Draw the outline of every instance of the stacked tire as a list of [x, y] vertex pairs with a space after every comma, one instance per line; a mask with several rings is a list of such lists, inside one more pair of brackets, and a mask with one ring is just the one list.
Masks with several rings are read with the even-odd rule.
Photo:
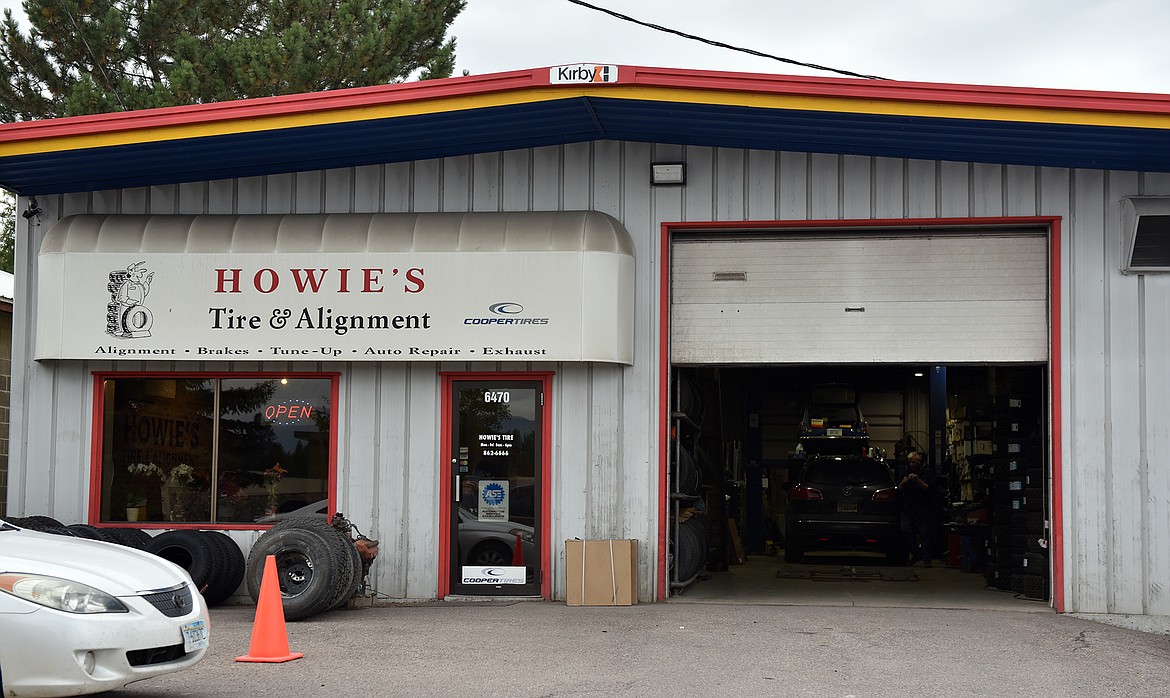
[[32, 530], [117, 544], [152, 553], [184, 568], [191, 575], [193, 583], [203, 596], [208, 606], [220, 605], [235, 593], [244, 579], [245, 561], [242, 551], [228, 535], [215, 531], [179, 530], [168, 531], [153, 537], [141, 529], [126, 527], [99, 527], [78, 523], [66, 525], [48, 516], [5, 517], [11, 523]]
[[258, 602], [268, 557], [274, 557], [274, 565], [286, 620], [295, 621], [305, 619], [343, 605], [356, 591], [362, 580], [363, 566], [361, 557], [352, 539], [320, 517], [298, 517], [284, 520], [274, 525], [260, 537], [252, 547], [247, 561], [246, 580], [249, 595]]
[[245, 562], [242, 551], [230, 537], [221, 532], [190, 530], [170, 530], [153, 537], [146, 544], [146, 550], [186, 569], [209, 607], [222, 603], [235, 593], [243, 580], [245, 571]]
[[672, 570], [680, 581], [689, 580], [699, 573], [705, 564], [710, 543], [711, 529], [710, 521], [706, 514], [693, 511], [693, 513], [684, 520], [677, 522], [677, 538], [673, 542], [674, 553], [673, 563], [678, 569]]
[[1049, 566], [1046, 542], [1046, 492], [1041, 389], [1036, 378], [1025, 373], [1018, 376], [1008, 375], [1002, 392], [996, 395], [992, 438], [994, 455], [990, 463], [989, 497], [992, 512], [991, 531], [988, 541], [988, 562], [984, 569], [988, 586], [1045, 601], [1049, 595]]

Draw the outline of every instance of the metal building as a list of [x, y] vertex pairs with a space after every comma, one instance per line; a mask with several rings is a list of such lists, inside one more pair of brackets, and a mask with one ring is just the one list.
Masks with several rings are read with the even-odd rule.
[[[485, 591], [457, 574], [474, 536], [516, 537], [510, 563], [530, 568], [507, 592], [564, 599], [566, 539], [637, 539], [640, 600], [661, 600], [670, 594], [670, 443], [677, 368], [840, 365], [1032, 366], [1043, 381], [1045, 528], [1051, 545], [1051, 601], [1060, 612], [1143, 616], [1151, 626], [1170, 628], [1170, 446], [1167, 355], [1170, 333], [1170, 96], [988, 87], [593, 66], [588, 70], [540, 69], [342, 91], [0, 126], [0, 185], [19, 193], [8, 511], [117, 526], [140, 518], [142, 527], [218, 527], [249, 546], [277, 506], [325, 500], [383, 540], [373, 585], [392, 598], [423, 599]], [[188, 501], [130, 497], [140, 465], [191, 466], [208, 495]], [[255, 440], [272, 439], [277, 460], [240, 461]], [[480, 509], [470, 514], [457, 503], [469, 482]], [[482, 499], [502, 482], [503, 510]]]

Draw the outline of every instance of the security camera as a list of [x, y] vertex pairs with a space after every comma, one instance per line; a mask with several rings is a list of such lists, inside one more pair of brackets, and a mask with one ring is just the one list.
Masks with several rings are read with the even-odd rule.
[[43, 211], [37, 203], [35, 197], [30, 198], [28, 208], [22, 213], [22, 217], [27, 220], [35, 216], [39, 216]]

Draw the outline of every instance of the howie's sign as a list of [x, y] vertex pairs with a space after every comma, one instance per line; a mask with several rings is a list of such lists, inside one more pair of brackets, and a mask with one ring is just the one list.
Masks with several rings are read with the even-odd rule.
[[79, 216], [60, 220], [47, 234], [40, 253], [36, 358], [320, 360], [382, 361], [531, 359], [535, 360], [632, 362], [633, 262], [629, 236], [614, 219], [593, 212], [542, 214], [341, 214], [321, 216]]

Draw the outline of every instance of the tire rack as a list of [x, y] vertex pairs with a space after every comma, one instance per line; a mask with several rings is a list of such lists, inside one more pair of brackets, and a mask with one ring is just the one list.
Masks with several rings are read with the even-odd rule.
[[988, 586], [1038, 600], [1048, 600], [1050, 592], [1048, 541], [1050, 537], [1048, 504], [1050, 493], [1044, 467], [1046, 460], [1043, 435], [1044, 413], [1040, 390], [1030, 385], [1021, 390], [1016, 384], [1022, 382], [1017, 379], [996, 397], [993, 432], [993, 448], [995, 455], [991, 462], [989, 497], [992, 504], [992, 527], [986, 542], [987, 557], [985, 575]]
[[680, 514], [684, 504], [700, 501], [701, 495], [691, 495], [678, 491], [680, 472], [681, 451], [689, 441], [691, 453], [697, 454], [697, 444], [701, 432], [700, 426], [681, 410], [681, 388], [682, 376], [676, 373], [674, 384], [674, 409], [671, 414], [670, 447], [670, 466], [668, 470], [668, 487], [670, 507], [670, 518], [668, 550], [673, 551], [673, 564], [669, 564], [670, 574], [668, 597], [673, 592], [682, 592], [697, 580], [702, 570], [702, 564], [696, 572], [685, 579], [679, 579], [680, 567], [681, 525]]

